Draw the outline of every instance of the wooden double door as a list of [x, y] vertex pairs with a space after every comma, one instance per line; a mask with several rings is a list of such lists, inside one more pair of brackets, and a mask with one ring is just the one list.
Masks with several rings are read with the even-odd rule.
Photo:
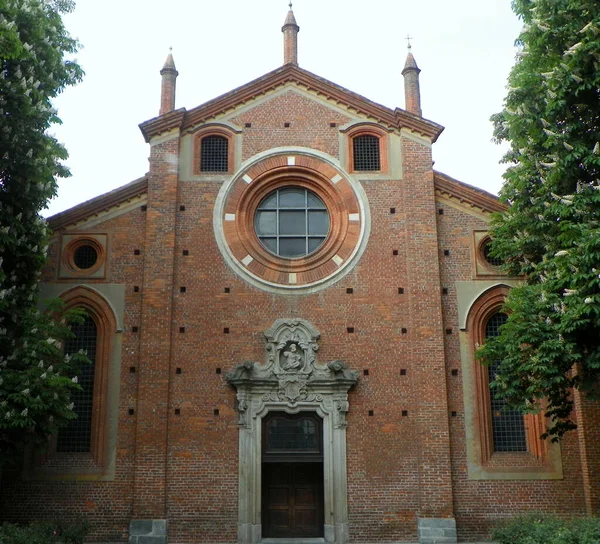
[[323, 472], [322, 445], [322, 426], [320, 418], [314, 414], [303, 415], [273, 414], [265, 420], [263, 428], [262, 497], [262, 533], [264, 537], [294, 538], [303, 537], [324, 537]]

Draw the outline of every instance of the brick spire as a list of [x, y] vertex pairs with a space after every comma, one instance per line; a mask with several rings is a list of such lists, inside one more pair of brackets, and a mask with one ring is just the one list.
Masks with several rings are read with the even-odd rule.
[[176, 79], [178, 75], [172, 54], [170, 52], [160, 73], [162, 77], [161, 94], [161, 101], [159, 115], [169, 112], [175, 109], [176, 85]]
[[421, 71], [418, 67], [411, 50], [410, 40], [408, 46], [408, 52], [404, 68], [401, 74], [404, 76], [405, 98], [405, 109], [410, 112], [421, 117], [422, 117], [421, 100], [420, 95], [419, 74]]
[[284, 35], [284, 64], [292, 63], [298, 65], [298, 47], [297, 36], [300, 29], [296, 22], [292, 8], [292, 4], [290, 0], [289, 8], [290, 8], [283, 26], [282, 31]]

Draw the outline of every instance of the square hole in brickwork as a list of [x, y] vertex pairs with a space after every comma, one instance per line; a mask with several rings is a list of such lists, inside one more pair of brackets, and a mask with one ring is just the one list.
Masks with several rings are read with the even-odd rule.
[[176, 408], [174, 411], [175, 415], [180, 415], [181, 413], [181, 412], [180, 408]]
[[443, 215], [444, 214], [444, 210], [445, 209], [442, 208], [438, 209], [438, 213], [439, 215]]
[[224, 293], [229, 294], [231, 291], [230, 287], [225, 287], [224, 289]]
[[447, 335], [449, 335], [453, 334], [453, 329], [451, 328], [446, 328], [446, 330], [445, 331]]
[[363, 375], [366, 376], [370, 375], [369, 374], [369, 369], [364, 369], [363, 371]]
[[179, 207], [179, 211], [185, 211], [186, 209], [185, 205], [180, 205]]
[[140, 290], [139, 286], [134, 286], [133, 289], [135, 293], [138, 293]]
[[230, 333], [230, 329], [227, 327], [226, 326], [223, 330], [224, 335], [225, 334], [229, 334]]
[[183, 256], [188, 256], [189, 254], [189, 250], [183, 250], [182, 253]]
[[450, 254], [450, 250], [446, 249], [445, 251], [444, 249], [444, 256], [449, 256]]
[[180, 289], [180, 293], [186, 293], [186, 288], [185, 286], [181, 286]]
[[407, 370], [405, 369], [401, 369], [400, 371], [400, 375], [405, 376], [407, 375]]
[[334, 122], [331, 122], [330, 124], [330, 128], [336, 128], [337, 126], [338, 125]]
[[444, 287], [443, 289], [442, 287], [442, 293], [443, 295], [447, 295], [448, 293], [448, 288]]
[[407, 328], [402, 328], [401, 331], [402, 334], [407, 334]]
[[402, 295], [403, 294], [405, 293], [404, 288], [398, 288], [398, 294]]
[[245, 123], [245, 128], [251, 128], [252, 126], [252, 124], [250, 123]]
[[133, 374], [134, 373], [136, 372], [136, 368], [135, 366], [131, 366], [129, 370], [129, 372]]
[[454, 376], [458, 376], [458, 369], [452, 369], [451, 371], [451, 375]]
[[354, 292], [353, 288], [347, 288], [346, 291], [347, 294], [353, 294]]
[[185, 327], [180, 327], [179, 330], [180, 333], [185, 333]]
[[220, 375], [222, 373], [222, 369], [218, 367], [217, 369], [216, 367], [216, 374]]
[[347, 327], [347, 333], [351, 334], [355, 332], [355, 331], [354, 327]]
[[219, 409], [214, 409], [213, 411], [213, 415], [215, 416], [219, 416]]
[[134, 415], [135, 414], [135, 410], [133, 408], [129, 408], [128, 410], [128, 414], [130, 415]]
[[399, 255], [399, 251], [396, 249], [393, 250], [393, 255], [395, 256]]
[[177, 367], [176, 370], [176, 374], [181, 375], [182, 373], [182, 369], [179, 367]]
[[452, 411], [451, 413], [451, 417], [457, 417], [457, 413], [456, 411]]
[[289, 128], [290, 127], [290, 123], [289, 122], [285, 122], [284, 125], [285, 128]]
[[134, 255], [139, 256], [141, 253], [142, 252], [138, 249], [135, 249], [134, 251]]
[[132, 326], [131, 330], [133, 334], [134, 333], [137, 333], [139, 329], [138, 330], [138, 326]]
[[404, 410], [401, 412], [402, 416], [403, 417], [408, 417], [408, 411], [406, 410]]
[[147, 210], [147, 205], [142, 205], [141, 207], [141, 211], [144, 212], [148, 211]]
[[370, 417], [374, 416], [374, 412], [373, 410], [369, 410], [368, 413], [368, 414]]
[[391, 207], [390, 210], [390, 214], [394, 214], [396, 213], [396, 209], [395, 207]]

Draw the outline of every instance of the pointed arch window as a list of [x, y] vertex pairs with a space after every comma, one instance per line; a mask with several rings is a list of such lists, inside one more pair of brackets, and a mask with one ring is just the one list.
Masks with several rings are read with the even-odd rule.
[[91, 451], [92, 427], [94, 404], [94, 387], [96, 367], [96, 359], [98, 336], [98, 329], [96, 323], [92, 317], [87, 315], [82, 323], [77, 324], [72, 327], [73, 337], [65, 342], [65, 354], [72, 355], [82, 350], [86, 352], [91, 364], [82, 366], [80, 373], [77, 377], [81, 390], [76, 392], [71, 396], [77, 418], [71, 421], [68, 426], [61, 430], [57, 438], [56, 452], [81, 453]]

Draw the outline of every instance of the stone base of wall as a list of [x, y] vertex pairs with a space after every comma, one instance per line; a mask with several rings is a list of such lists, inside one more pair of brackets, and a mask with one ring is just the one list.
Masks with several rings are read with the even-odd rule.
[[457, 539], [456, 522], [454, 518], [418, 518], [418, 530], [419, 544], [457, 544]]
[[129, 544], [167, 544], [167, 520], [133, 520], [130, 522], [129, 533]]

